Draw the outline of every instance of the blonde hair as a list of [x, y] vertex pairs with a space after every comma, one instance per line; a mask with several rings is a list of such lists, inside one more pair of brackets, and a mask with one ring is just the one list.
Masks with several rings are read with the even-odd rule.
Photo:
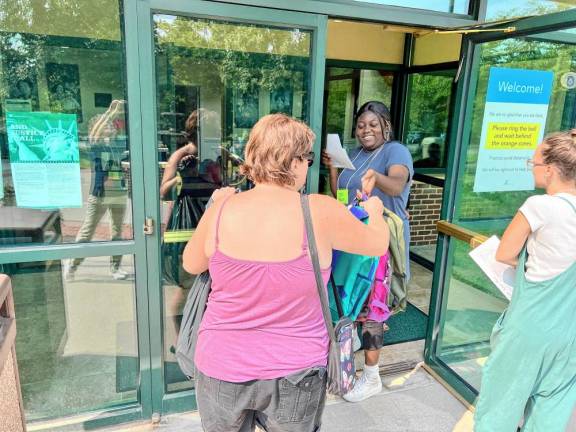
[[553, 165], [558, 169], [561, 178], [565, 181], [576, 181], [576, 128], [569, 131], [559, 132], [549, 135], [543, 140], [544, 148], [542, 149], [543, 161], [546, 164]]
[[103, 138], [105, 127], [113, 128], [114, 124], [113, 123], [115, 119], [124, 117], [125, 113], [125, 106], [126, 102], [123, 100], [113, 100], [111, 104], [105, 113], [91, 120], [89, 127], [89, 142], [95, 142]]
[[296, 178], [291, 169], [292, 160], [301, 157], [311, 150], [315, 135], [307, 125], [300, 121], [283, 114], [271, 114], [263, 117], [255, 124], [250, 133], [248, 142], [245, 148], [245, 160], [240, 169], [242, 174], [246, 175], [250, 180], [256, 183], [272, 183], [283, 186], [287, 185], [294, 186]]

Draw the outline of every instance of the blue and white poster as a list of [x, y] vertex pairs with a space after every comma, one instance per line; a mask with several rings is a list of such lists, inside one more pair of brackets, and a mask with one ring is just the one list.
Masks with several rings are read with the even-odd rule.
[[489, 74], [488, 87], [473, 192], [490, 192], [534, 190], [534, 183], [532, 174], [525, 162], [531, 158], [537, 146], [543, 139], [553, 80], [553, 71], [544, 71], [491, 67]]
[[44, 209], [82, 207], [82, 200], [79, 151], [76, 114], [71, 114], [40, 112], [6, 112], [6, 121], [10, 163], [16, 198], [17, 207]]

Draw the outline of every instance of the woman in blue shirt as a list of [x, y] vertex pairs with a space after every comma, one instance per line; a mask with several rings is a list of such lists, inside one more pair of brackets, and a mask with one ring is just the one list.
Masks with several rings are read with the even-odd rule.
[[[370, 101], [360, 107], [355, 118], [355, 133], [359, 146], [351, 152], [350, 157], [355, 169], [344, 169], [339, 173], [337, 168], [332, 167], [329, 156], [323, 152], [323, 162], [330, 170], [330, 185], [333, 195], [346, 204], [351, 204], [359, 191], [368, 195], [377, 195], [387, 208], [395, 213], [403, 220], [406, 249], [406, 258], [407, 278], [409, 278], [409, 253], [410, 231], [408, 215], [406, 210], [413, 172], [413, 162], [409, 150], [402, 144], [395, 140], [389, 109], [382, 102]], [[357, 381], [353, 390], [343, 397], [349, 402], [358, 402], [379, 393], [382, 388], [378, 366], [379, 354], [383, 344], [384, 324], [367, 320], [362, 326], [362, 337], [365, 354], [365, 366], [363, 374]]]

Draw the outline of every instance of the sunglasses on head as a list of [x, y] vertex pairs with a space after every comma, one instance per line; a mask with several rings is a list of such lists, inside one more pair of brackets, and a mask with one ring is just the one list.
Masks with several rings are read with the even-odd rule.
[[304, 160], [307, 161], [308, 167], [311, 167], [313, 164], [315, 155], [316, 154], [312, 151], [309, 152], [299, 156], [300, 159], [304, 161]]

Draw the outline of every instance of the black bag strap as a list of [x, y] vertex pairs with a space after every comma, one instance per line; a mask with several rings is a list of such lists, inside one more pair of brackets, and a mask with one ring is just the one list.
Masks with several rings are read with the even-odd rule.
[[336, 343], [336, 339], [331, 317], [328, 300], [321, 272], [317, 250], [309, 207], [308, 196], [304, 194], [301, 194], [301, 202], [308, 241], [308, 246], [314, 270], [317, 288], [319, 296], [325, 323], [329, 337], [332, 342]]
[[332, 286], [333, 295], [335, 300], [335, 302], [337, 309], [338, 314], [338, 318], [342, 318], [344, 316], [342, 302], [339, 294], [337, 288], [333, 274], [331, 271], [329, 284]]

